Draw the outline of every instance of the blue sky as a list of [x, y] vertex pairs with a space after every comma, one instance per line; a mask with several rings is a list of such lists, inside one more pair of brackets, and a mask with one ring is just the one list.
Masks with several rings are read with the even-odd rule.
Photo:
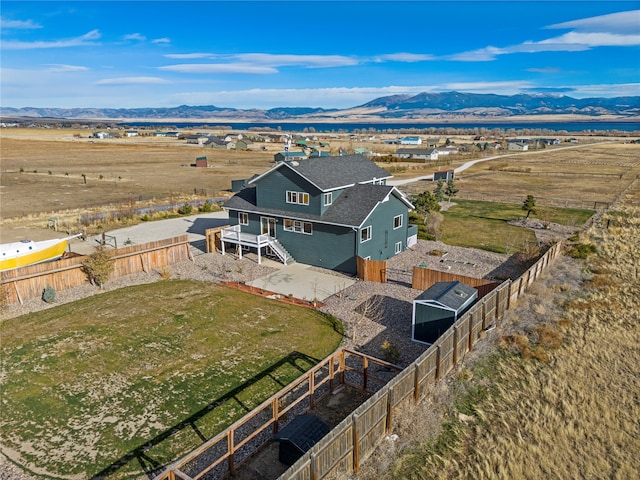
[[577, 98], [640, 95], [640, 1], [508, 1], [413, 1], [403, 2], [363, 1], [284, 2], [210, 1], [2, 1], [0, 31], [0, 103], [6, 107], [166, 107], [182, 105], [211, 105], [240, 108], [307, 107], [348, 108], [385, 95], [452, 91], [506, 94], [543, 92], [564, 94]]

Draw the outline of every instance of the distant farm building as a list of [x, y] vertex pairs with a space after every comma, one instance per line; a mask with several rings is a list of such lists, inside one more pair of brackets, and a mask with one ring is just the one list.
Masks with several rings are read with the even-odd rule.
[[134, 137], [139, 135], [139, 132], [136, 130], [126, 130], [125, 133], [126, 137]]
[[453, 180], [454, 178], [455, 172], [452, 168], [451, 170], [445, 170], [434, 172], [433, 179], [433, 181], [439, 181], [441, 180], [447, 182], [445, 181]]
[[207, 158], [206, 156], [202, 157], [197, 157], [196, 159], [195, 166], [198, 168], [206, 168], [208, 167], [208, 163]]
[[243, 139], [238, 140], [235, 145], [235, 149], [238, 150], [251, 150], [254, 148], [254, 144], [252, 141], [243, 138]]
[[413, 303], [412, 330], [412, 341], [432, 344], [458, 320], [473, 304], [478, 297], [478, 291], [474, 288], [457, 281], [451, 282], [437, 282], [417, 297]]

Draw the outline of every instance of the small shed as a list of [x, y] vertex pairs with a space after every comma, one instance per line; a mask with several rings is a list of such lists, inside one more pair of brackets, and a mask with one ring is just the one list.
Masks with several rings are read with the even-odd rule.
[[202, 157], [197, 157], [196, 159], [195, 166], [199, 168], [206, 168], [208, 167], [208, 163], [207, 158], [206, 156]]
[[478, 297], [478, 290], [456, 280], [451, 282], [437, 282], [417, 297], [413, 303], [412, 330], [412, 340], [425, 343], [432, 344], [461, 316], [470, 308]]
[[454, 179], [455, 171], [452, 169], [448, 170], [446, 170], [438, 171], [434, 172], [433, 179], [433, 181], [438, 181], [442, 180], [447, 182]]
[[312, 414], [304, 414], [296, 417], [273, 437], [279, 444], [279, 461], [288, 466], [292, 465], [303, 455], [324, 437], [330, 430], [328, 426], [316, 416]]

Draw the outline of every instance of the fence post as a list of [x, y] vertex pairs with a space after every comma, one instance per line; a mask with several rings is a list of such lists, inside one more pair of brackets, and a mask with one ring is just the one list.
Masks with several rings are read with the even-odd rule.
[[357, 429], [357, 422], [358, 416], [355, 412], [352, 415], [353, 440], [353, 465], [354, 473], [359, 474], [359, 435]]
[[310, 479], [312, 480], [316, 480], [317, 478], [317, 454], [315, 453], [311, 453], [310, 456]]
[[387, 405], [387, 416], [385, 429], [387, 434], [391, 433], [393, 429], [393, 412], [394, 390], [392, 386], [389, 389]]
[[458, 342], [459, 336], [458, 329], [458, 325], [454, 324], [453, 346], [453, 366], [455, 367], [458, 363]]
[[272, 404], [272, 411], [273, 425], [272, 430], [274, 435], [278, 432], [279, 426], [278, 427], [279, 417], [279, 400], [277, 397], [273, 399]]
[[420, 397], [419, 392], [419, 367], [417, 362], [414, 367], [414, 399], [415, 403], [418, 403]]
[[436, 372], [435, 379], [437, 384], [440, 380], [441, 370], [440, 360], [441, 362], [441, 346], [439, 343], [437, 347], [436, 362]]
[[228, 465], [230, 474], [235, 474], [235, 460], [234, 458], [235, 454], [234, 449], [235, 451], [234, 440], [234, 431], [230, 429], [227, 435], [228, 447], [229, 458], [228, 456]]
[[363, 392], [367, 392], [368, 380], [368, 358], [364, 356], [363, 361]]
[[315, 378], [313, 373], [312, 372], [309, 376], [309, 404], [310, 408], [314, 408], [314, 393], [315, 387], [314, 383]]

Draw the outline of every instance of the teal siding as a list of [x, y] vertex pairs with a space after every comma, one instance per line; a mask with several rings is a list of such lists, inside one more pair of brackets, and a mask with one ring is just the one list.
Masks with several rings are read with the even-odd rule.
[[[323, 200], [321, 191], [298, 175], [287, 167], [281, 167], [281, 168], [262, 178], [256, 182], [256, 204], [264, 208], [319, 215], [321, 211], [321, 205]], [[291, 204], [286, 202], [286, 191], [304, 192], [309, 193], [309, 205]]]
[[[361, 229], [372, 226], [372, 237], [368, 242], [360, 243], [360, 235], [358, 232], [358, 255], [364, 258], [368, 257], [372, 260], [385, 260], [395, 255], [395, 246], [398, 241], [402, 243], [401, 252], [405, 249], [406, 245], [408, 222], [408, 213], [406, 205], [392, 194], [388, 201], [381, 203], [363, 225]], [[393, 230], [393, 218], [398, 215], [403, 215], [402, 227]]]
[[324, 203], [324, 193], [322, 194], [320, 198], [321, 214], [325, 213], [327, 209], [329, 209], [333, 203], [335, 203], [339, 197], [344, 191], [346, 189], [339, 189], [331, 192], [332, 194], [332, 204], [325, 206]]
[[320, 224], [314, 224], [312, 236], [294, 232], [280, 231], [283, 222], [279, 222], [277, 235], [279, 240], [291, 254], [297, 262], [308, 264], [324, 268], [356, 274], [355, 233], [351, 228]]

